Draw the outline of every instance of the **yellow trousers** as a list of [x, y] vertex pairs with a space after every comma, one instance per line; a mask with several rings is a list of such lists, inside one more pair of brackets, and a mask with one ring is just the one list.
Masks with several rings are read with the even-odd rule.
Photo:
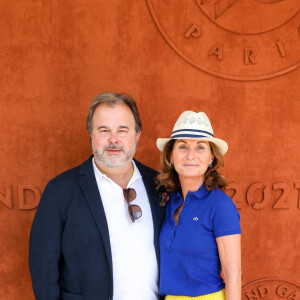
[[224, 289], [217, 292], [200, 296], [195, 297], [183, 296], [179, 296], [167, 295], [165, 298], [165, 300], [225, 300], [225, 291]]

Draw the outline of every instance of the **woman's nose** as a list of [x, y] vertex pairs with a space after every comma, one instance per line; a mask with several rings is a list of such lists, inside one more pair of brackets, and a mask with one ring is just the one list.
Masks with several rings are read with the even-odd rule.
[[187, 153], [187, 158], [189, 159], [193, 159], [194, 157], [194, 150], [193, 149], [189, 149]]

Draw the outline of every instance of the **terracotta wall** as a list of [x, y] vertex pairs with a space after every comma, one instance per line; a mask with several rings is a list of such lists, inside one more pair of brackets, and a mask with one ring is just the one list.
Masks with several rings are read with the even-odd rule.
[[143, 123], [143, 130], [136, 158], [153, 167], [158, 168], [159, 153], [155, 146], [155, 138], [168, 136], [177, 117], [184, 110], [204, 111], [211, 119], [216, 135], [228, 141], [229, 151], [226, 156], [224, 172], [230, 181], [229, 192], [241, 212], [243, 263], [243, 298], [251, 300], [276, 298], [294, 300], [300, 299], [299, 230], [300, 223], [299, 124], [300, 108], [299, 102], [300, 84], [300, 0], [218, 0], [178, 1], [164, 0], [121, 1], [87, 0], [21, 0], [23, 1], [0, 1], [0, 67], [1, 71], [0, 108], [1, 159], [0, 178], [0, 300], [34, 299], [28, 267], [28, 241], [30, 229], [40, 195], [47, 181], [59, 173], [84, 161], [90, 154], [89, 138], [85, 126], [86, 113], [92, 97], [102, 91], [130, 92], [137, 100]]

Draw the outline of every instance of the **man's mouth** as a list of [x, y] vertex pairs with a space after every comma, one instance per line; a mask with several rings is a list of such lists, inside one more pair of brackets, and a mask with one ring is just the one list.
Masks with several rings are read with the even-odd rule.
[[124, 152], [122, 147], [120, 146], [112, 145], [110, 145], [106, 147], [105, 148], [104, 150], [109, 154], [112, 155], [121, 154], [119, 153]]
[[107, 149], [106, 151], [110, 154], [118, 154], [123, 151], [120, 149]]

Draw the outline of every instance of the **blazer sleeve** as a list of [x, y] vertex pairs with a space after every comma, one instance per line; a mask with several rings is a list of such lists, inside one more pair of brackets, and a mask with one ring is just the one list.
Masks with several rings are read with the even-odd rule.
[[58, 191], [54, 189], [52, 182], [49, 182], [45, 189], [38, 206], [31, 230], [29, 245], [29, 265], [34, 293], [37, 300], [60, 300], [59, 274], [59, 262], [61, 250], [61, 239], [63, 223], [58, 198], [55, 194]]

